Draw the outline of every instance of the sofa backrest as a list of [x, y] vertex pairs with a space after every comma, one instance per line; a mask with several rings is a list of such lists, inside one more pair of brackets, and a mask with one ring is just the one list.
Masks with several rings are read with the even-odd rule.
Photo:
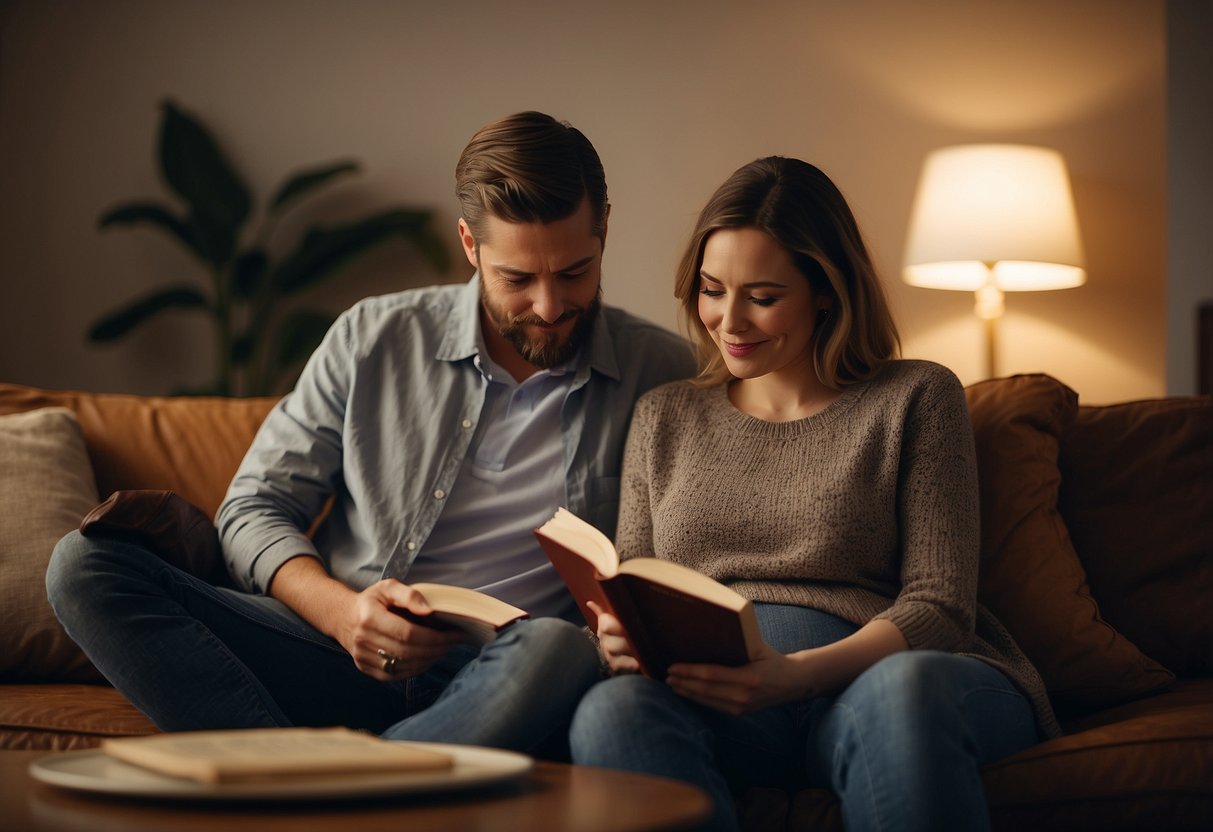
[[130, 395], [45, 390], [10, 384], [0, 384], [0, 415], [58, 406], [73, 410], [81, 426], [101, 500], [116, 490], [152, 488], [173, 490], [213, 517], [237, 468], [263, 419], [276, 402], [277, 398], [149, 397]]
[[1213, 399], [1206, 397], [1174, 397], [1101, 406], [1081, 406], [1062, 437], [1059, 463], [1062, 476], [1059, 506], [1104, 618], [1144, 651], [1180, 676], [1213, 674]]

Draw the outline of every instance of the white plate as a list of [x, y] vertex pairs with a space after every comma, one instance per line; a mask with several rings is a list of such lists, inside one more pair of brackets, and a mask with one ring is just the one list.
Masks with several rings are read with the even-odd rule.
[[481, 747], [419, 742], [409, 744], [446, 753], [454, 758], [453, 768], [439, 771], [372, 773], [341, 775], [308, 776], [291, 781], [280, 781], [208, 784], [163, 775], [111, 758], [98, 749], [51, 754], [33, 761], [29, 770], [32, 777], [42, 782], [78, 791], [145, 798], [230, 801], [296, 800], [303, 799], [339, 799], [370, 796], [435, 793], [470, 789], [504, 782], [521, 776], [533, 768], [533, 760], [524, 754]]

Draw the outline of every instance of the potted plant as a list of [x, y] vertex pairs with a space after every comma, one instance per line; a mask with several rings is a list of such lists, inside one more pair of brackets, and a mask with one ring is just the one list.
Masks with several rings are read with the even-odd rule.
[[198, 260], [208, 279], [200, 286], [198, 281], [168, 285], [138, 298], [95, 321], [87, 336], [94, 342], [116, 341], [166, 309], [194, 310], [209, 317], [215, 336], [215, 367], [212, 381], [204, 387], [176, 392], [217, 395], [262, 395], [280, 392], [304, 359], [314, 350], [336, 316], [328, 311], [303, 307], [282, 315], [282, 300], [333, 277], [371, 248], [392, 239], [408, 239], [438, 272], [449, 269], [449, 253], [431, 227], [432, 211], [400, 207], [379, 211], [351, 222], [325, 227], [313, 226], [281, 254], [270, 247], [271, 237], [284, 214], [336, 179], [358, 171], [358, 163], [346, 160], [321, 165], [289, 175], [258, 216], [247, 185], [227, 162], [205, 125], [170, 101], [163, 103], [157, 155], [163, 180], [184, 205], [179, 207], [152, 201], [129, 201], [111, 208], [99, 218], [100, 229], [146, 224], [168, 233]]

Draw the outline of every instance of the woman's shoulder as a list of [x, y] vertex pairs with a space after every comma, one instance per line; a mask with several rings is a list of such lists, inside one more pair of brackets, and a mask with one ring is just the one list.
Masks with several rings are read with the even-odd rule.
[[942, 384], [960, 386], [959, 379], [951, 369], [934, 361], [922, 359], [894, 359], [885, 363], [875, 377], [888, 383], [909, 384]]
[[920, 359], [897, 359], [886, 362], [869, 382], [872, 388], [879, 390], [885, 395], [916, 397], [925, 393], [952, 395], [958, 394], [963, 395], [963, 388], [958, 378], [952, 370], [945, 366], [932, 361]]
[[713, 400], [720, 397], [722, 389], [718, 386], [706, 387], [696, 384], [689, 380], [680, 380], [663, 384], [645, 393], [637, 402], [634, 418], [668, 418], [672, 415], [682, 412], [695, 413], [711, 406]]

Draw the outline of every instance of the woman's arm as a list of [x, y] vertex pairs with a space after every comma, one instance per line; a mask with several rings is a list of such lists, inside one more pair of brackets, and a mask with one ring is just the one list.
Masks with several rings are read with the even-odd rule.
[[894, 624], [884, 620], [873, 620], [848, 637], [824, 646], [784, 655], [766, 644], [757, 659], [741, 667], [698, 664], [676, 664], [670, 667], [667, 683], [679, 694], [707, 706], [736, 716], [776, 705], [840, 691], [880, 659], [908, 648], [908, 643]]

